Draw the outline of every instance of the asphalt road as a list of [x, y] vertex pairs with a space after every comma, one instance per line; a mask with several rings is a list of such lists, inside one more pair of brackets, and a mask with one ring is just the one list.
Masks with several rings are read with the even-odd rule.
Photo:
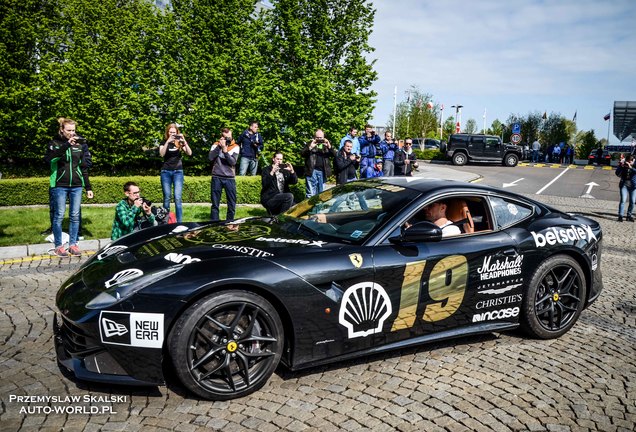
[[[605, 288], [598, 301], [585, 311], [571, 331], [559, 339], [546, 341], [528, 339], [516, 332], [496, 334], [454, 340], [294, 373], [280, 368], [262, 390], [242, 399], [225, 402], [210, 402], [196, 399], [175, 382], [160, 388], [128, 388], [82, 383], [62, 374], [56, 364], [51, 326], [56, 290], [84, 259], [27, 258], [0, 265], [0, 427], [1, 431], [26, 430], [64, 431], [149, 430], [312, 431], [475, 431], [636, 431], [636, 284], [635, 223], [615, 222], [616, 202], [591, 199], [541, 196], [537, 198], [549, 204], [590, 215], [601, 222], [604, 233], [604, 250], [601, 262]], [[511, 172], [527, 178], [533, 170], [521, 167]]]
[[512, 168], [494, 164], [471, 164], [461, 167], [452, 166], [456, 171], [477, 173], [482, 176], [481, 182], [488, 185], [512, 190], [516, 192], [532, 195], [536, 198], [541, 195], [569, 197], [581, 197], [592, 199], [612, 201], [618, 199], [618, 177], [614, 174], [614, 170], [607, 167], [589, 166], [565, 167], [547, 164], [541, 164], [537, 166], [530, 164], [522, 164]]

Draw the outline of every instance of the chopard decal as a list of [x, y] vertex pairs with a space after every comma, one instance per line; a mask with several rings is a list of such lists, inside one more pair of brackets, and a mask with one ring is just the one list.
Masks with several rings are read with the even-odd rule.
[[137, 313], [101, 311], [99, 324], [101, 341], [106, 344], [120, 345], [151, 348], [161, 348], [163, 344], [164, 332], [164, 315], [152, 313]]
[[510, 308], [492, 311], [489, 311], [478, 314], [473, 315], [472, 323], [478, 322], [495, 320], [516, 317], [519, 313], [519, 307], [513, 307], [515, 308]]
[[261, 257], [265, 258], [273, 255], [273, 253], [268, 252], [258, 249], [250, 247], [244, 246], [233, 245], [219, 244], [213, 244], [212, 248], [220, 249], [229, 250], [255, 257]]
[[348, 338], [363, 337], [381, 331], [385, 320], [389, 317], [392, 312], [392, 308], [390, 298], [382, 286], [373, 282], [362, 282], [349, 287], [344, 293], [339, 313], [339, 323], [348, 329]]
[[300, 244], [305, 245], [322, 247], [322, 245], [327, 244], [327, 242], [321, 241], [313, 241], [298, 239], [274, 238], [257, 237], [256, 241], [270, 242], [281, 243]]
[[108, 288], [137, 278], [143, 275], [143, 271], [138, 269], [129, 269], [123, 270], [119, 272], [112, 276], [112, 278], [105, 282], [105, 287]]
[[190, 256], [177, 253], [168, 253], [164, 258], [169, 261], [179, 264], [189, 264], [195, 262], [199, 262], [202, 260], [198, 258], [193, 258]]
[[479, 301], [476, 304], [476, 309], [480, 309], [497, 306], [500, 306], [511, 303], [519, 303], [522, 299], [522, 294], [515, 294], [506, 296]]
[[477, 270], [481, 280], [485, 280], [509, 276], [517, 275], [521, 273], [521, 268], [523, 259], [523, 255], [519, 255], [515, 258], [511, 258], [507, 257], [503, 260], [497, 258], [494, 262], [491, 262], [493, 257], [489, 256], [485, 257], [481, 267]]
[[570, 228], [556, 228], [554, 227], [548, 228], [546, 234], [538, 233], [532, 231], [531, 234], [534, 239], [536, 247], [542, 247], [546, 245], [554, 245], [557, 243], [563, 244], [571, 241], [586, 240], [597, 240], [597, 239], [591, 227], [587, 225], [575, 226], [571, 224]]

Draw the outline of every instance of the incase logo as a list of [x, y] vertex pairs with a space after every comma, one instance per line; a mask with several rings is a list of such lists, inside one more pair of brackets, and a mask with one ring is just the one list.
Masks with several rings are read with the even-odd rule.
[[481, 280], [485, 280], [509, 276], [517, 275], [521, 273], [521, 267], [523, 259], [523, 255], [520, 255], [513, 259], [505, 258], [505, 260], [496, 259], [495, 263], [491, 263], [492, 256], [488, 256], [484, 258], [482, 265], [478, 270]]
[[164, 314], [140, 313], [116, 312], [108, 312], [102, 311], [100, 315], [99, 325], [101, 338], [102, 342], [108, 344], [150, 348], [161, 348], [163, 344], [164, 332]]
[[554, 245], [557, 243], [567, 243], [571, 241], [584, 240], [597, 240], [590, 226], [586, 225], [577, 226], [571, 225], [571, 228], [562, 228], [558, 229], [554, 227], [548, 229], [548, 231], [544, 234], [532, 231], [531, 233], [535, 241], [536, 247], [542, 247], [546, 245]]
[[472, 323], [477, 322], [495, 320], [509, 318], [518, 316], [519, 312], [519, 307], [513, 307], [515, 308], [510, 308], [499, 310], [485, 312], [478, 314], [473, 315]]

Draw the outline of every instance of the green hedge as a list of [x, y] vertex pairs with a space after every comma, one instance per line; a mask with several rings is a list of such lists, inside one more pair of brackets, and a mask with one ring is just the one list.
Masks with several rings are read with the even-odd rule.
[[[162, 190], [159, 176], [107, 177], [98, 176], [90, 178], [95, 197], [89, 201], [84, 195], [83, 203], [93, 203], [97, 204], [116, 203], [124, 197], [123, 186], [127, 181], [134, 181], [140, 186], [142, 196], [155, 203], [162, 203]], [[41, 204], [48, 205], [48, 178], [25, 178], [21, 179], [10, 179], [0, 180], [0, 206], [36, 205]], [[182, 198], [185, 203], [210, 203], [210, 176], [185, 176]], [[237, 203], [242, 204], [259, 204], [260, 200], [261, 182], [261, 176], [237, 176], [236, 180], [237, 186]], [[305, 194], [304, 179], [300, 178], [298, 184], [291, 186], [296, 202], [303, 201]]]

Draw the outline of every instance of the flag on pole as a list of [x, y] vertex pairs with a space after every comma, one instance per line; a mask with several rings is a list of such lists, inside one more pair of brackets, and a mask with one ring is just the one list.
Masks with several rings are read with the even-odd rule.
[[604, 120], [607, 121], [610, 119], [611, 115], [611, 113], [609, 113], [604, 116]]
[[576, 123], [577, 117], [577, 111], [575, 111], [575, 113], [573, 117], [573, 120], [572, 121]]

